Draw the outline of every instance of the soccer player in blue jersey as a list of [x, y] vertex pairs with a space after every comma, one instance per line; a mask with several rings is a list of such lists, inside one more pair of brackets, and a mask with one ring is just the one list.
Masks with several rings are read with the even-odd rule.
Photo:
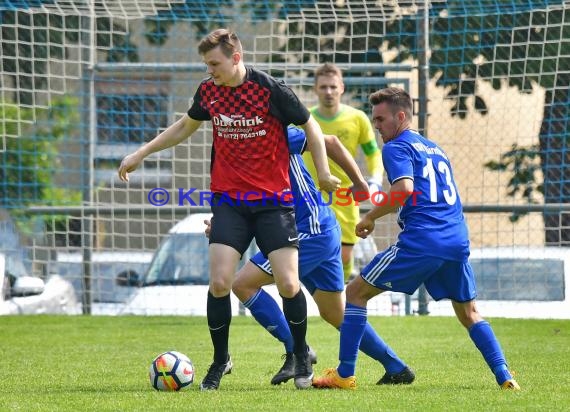
[[457, 317], [484, 358], [502, 389], [521, 390], [510, 373], [501, 347], [489, 323], [481, 317], [475, 305], [476, 289], [473, 271], [468, 261], [469, 251], [468, 232], [450, 162], [444, 151], [436, 144], [410, 129], [412, 114], [412, 101], [408, 93], [399, 88], [391, 87], [374, 93], [370, 96], [374, 127], [379, 131], [384, 142], [382, 156], [390, 187], [386, 202], [370, 210], [356, 226], [356, 234], [364, 239], [373, 232], [376, 219], [394, 212], [398, 212], [398, 223], [402, 229], [396, 243], [378, 254], [346, 288], [347, 300], [340, 338], [339, 364], [337, 368], [326, 369], [324, 375], [313, 380], [313, 386], [323, 388], [356, 389], [355, 369], [359, 347], [366, 327], [368, 300], [387, 290], [411, 294], [423, 283], [434, 300], [450, 299]]
[[[336, 328], [340, 327], [343, 318], [344, 306], [343, 292], [344, 288], [344, 275], [340, 244], [340, 227], [333, 211], [327, 205], [329, 199], [322, 199], [322, 195], [316, 187], [303, 161], [302, 154], [306, 146], [306, 137], [302, 130], [289, 126], [288, 131], [290, 154], [289, 172], [293, 194], [297, 229], [299, 234], [299, 278], [314, 299], [319, 309], [321, 317]], [[239, 270], [231, 289], [250, 311], [256, 320], [285, 346], [285, 361], [282, 367], [270, 382], [275, 385], [286, 382], [294, 377], [295, 367], [295, 359], [293, 355], [293, 338], [284, 316], [277, 303], [262, 287], [275, 282], [269, 260], [259, 252]], [[406, 383], [411, 383], [415, 375], [384, 341], [375, 332], [370, 325], [366, 322], [361, 347], [362, 351], [380, 362], [387, 371], [378, 384], [394, 383], [392, 377], [397, 377]], [[358, 200], [364, 200], [364, 194], [368, 193], [367, 185], [350, 153], [335, 136], [325, 134], [325, 143], [328, 156], [340, 166], [352, 181], [353, 193]]]

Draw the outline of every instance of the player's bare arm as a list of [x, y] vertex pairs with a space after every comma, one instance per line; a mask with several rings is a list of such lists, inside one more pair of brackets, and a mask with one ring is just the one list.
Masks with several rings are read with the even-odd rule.
[[365, 201], [369, 196], [369, 187], [361, 172], [359, 167], [350, 153], [335, 135], [324, 135], [325, 144], [327, 155], [331, 159], [338, 164], [352, 181], [352, 195], [356, 201]]
[[319, 189], [327, 192], [334, 191], [340, 187], [340, 179], [332, 175], [329, 168], [323, 134], [319, 125], [313, 117], [311, 116], [307, 122], [301, 126], [305, 131], [307, 139], [308, 149], [311, 153], [317, 172], [318, 178]]
[[[366, 213], [359, 223], [356, 226], [355, 232], [358, 237], [365, 238], [373, 232], [375, 225], [375, 221], [381, 217], [394, 212], [400, 208], [401, 206], [414, 191], [413, 180], [409, 178], [404, 178], [397, 181], [391, 186], [389, 192], [385, 195], [389, 198], [380, 205], [376, 206]], [[396, 197], [399, 201], [393, 201]]]
[[122, 161], [118, 170], [119, 178], [123, 181], [129, 181], [128, 174], [137, 169], [140, 164], [148, 155], [176, 145], [186, 139], [197, 130], [202, 122], [191, 118], [187, 115], [185, 115], [170, 126], [152, 140], [142, 146], [134, 152], [126, 156]]

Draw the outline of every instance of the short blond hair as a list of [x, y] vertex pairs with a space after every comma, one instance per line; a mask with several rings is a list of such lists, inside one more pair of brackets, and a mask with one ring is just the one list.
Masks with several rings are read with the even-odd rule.
[[339, 77], [342, 81], [343, 77], [342, 72], [335, 64], [331, 63], [324, 63], [324, 64], [320, 66], [315, 70], [314, 75], [314, 81], [316, 85], [317, 81], [317, 80], [319, 76], [335, 75]]
[[235, 52], [242, 53], [242, 46], [237, 34], [226, 29], [217, 29], [206, 36], [201, 40], [198, 46], [198, 52], [202, 55], [219, 46], [226, 57], [231, 57]]

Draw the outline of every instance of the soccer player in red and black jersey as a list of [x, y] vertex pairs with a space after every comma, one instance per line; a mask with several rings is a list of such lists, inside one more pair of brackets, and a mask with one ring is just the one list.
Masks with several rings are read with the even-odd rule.
[[233, 365], [228, 351], [229, 329], [231, 318], [230, 296], [236, 265], [254, 237], [263, 255], [269, 258], [278, 290], [283, 299], [283, 310], [294, 338], [295, 384], [298, 389], [311, 387], [313, 374], [305, 340], [307, 309], [305, 297], [301, 289], [298, 274], [298, 238], [293, 208], [288, 198], [291, 188], [288, 172], [289, 164], [289, 153], [287, 141], [287, 126], [292, 123], [304, 129], [317, 171], [320, 189], [327, 191], [336, 191], [341, 181], [330, 174], [321, 129], [293, 92], [282, 82], [244, 64], [241, 43], [237, 35], [225, 29], [217, 29], [199, 42], [198, 48], [210, 76], [199, 85], [187, 114], [145, 145], [123, 159], [119, 168], [119, 178], [128, 182], [128, 175], [150, 154], [178, 144], [193, 134], [204, 121], [211, 121], [213, 126], [213, 142], [211, 167], [212, 219], [209, 239], [210, 277], [207, 307], [208, 324], [214, 349], [214, 360], [201, 384], [201, 390], [218, 389], [222, 376], [231, 372]]

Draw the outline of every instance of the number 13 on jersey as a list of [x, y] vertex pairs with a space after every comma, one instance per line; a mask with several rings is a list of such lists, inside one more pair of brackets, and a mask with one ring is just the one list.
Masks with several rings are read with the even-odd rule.
[[[446, 203], [450, 205], [454, 205], [457, 199], [457, 192], [452, 177], [451, 171], [447, 163], [441, 160], [437, 163], [437, 171], [434, 165], [434, 163], [431, 157], [427, 157], [427, 163], [423, 169], [423, 177], [429, 179], [430, 187], [430, 200], [433, 204], [438, 202], [438, 194], [440, 190]], [[445, 183], [444, 187], [438, 189], [438, 182], [436, 178], [436, 173], [443, 175]]]

